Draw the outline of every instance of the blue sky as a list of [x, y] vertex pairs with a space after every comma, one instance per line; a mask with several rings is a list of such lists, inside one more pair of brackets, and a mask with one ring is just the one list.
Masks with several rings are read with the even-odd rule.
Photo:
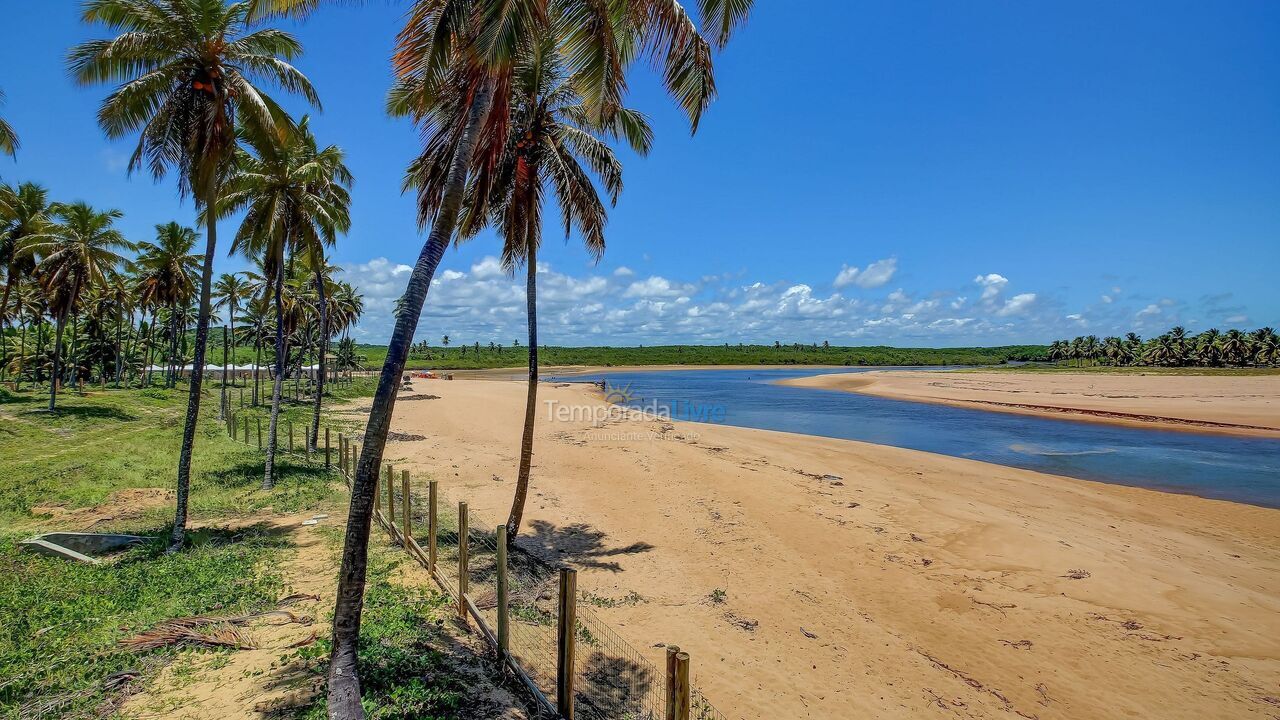
[[[630, 103], [649, 114], [658, 133], [654, 151], [645, 159], [624, 153], [626, 190], [610, 218], [607, 255], [598, 266], [554, 225], [547, 228], [541, 275], [542, 337], [552, 344], [624, 344], [672, 342], [831, 342], [837, 344], [961, 345], [1043, 341], [1081, 333], [1157, 332], [1176, 322], [1191, 328], [1280, 325], [1280, 4], [1273, 2], [876, 2], [760, 0], [748, 26], [718, 60], [719, 97], [695, 138], [645, 68], [633, 77]], [[399, 194], [401, 172], [419, 142], [413, 128], [380, 112], [389, 77], [387, 59], [405, 2], [325, 9], [305, 24], [284, 23], [308, 48], [297, 64], [316, 84], [326, 107], [312, 122], [319, 140], [343, 145], [356, 178], [353, 231], [333, 253], [370, 300], [360, 336], [383, 341], [390, 327], [390, 308], [421, 245], [411, 198]], [[191, 204], [180, 204], [173, 184], [124, 174], [131, 143], [107, 143], [93, 117], [106, 88], [78, 89], [66, 76], [62, 59], [71, 44], [102, 33], [79, 23], [77, 2], [0, 0], [7, 23], [0, 49], [0, 85], [9, 97], [2, 111], [23, 139], [18, 161], [0, 157], [0, 179], [41, 181], [60, 199], [80, 199], [126, 211], [123, 227], [133, 238], [147, 238], [158, 221], [191, 220]], [[419, 338], [509, 342], [523, 335], [523, 286], [496, 271], [496, 237], [488, 232], [447, 256], [420, 325]], [[240, 270], [243, 260], [219, 256], [217, 271]]]

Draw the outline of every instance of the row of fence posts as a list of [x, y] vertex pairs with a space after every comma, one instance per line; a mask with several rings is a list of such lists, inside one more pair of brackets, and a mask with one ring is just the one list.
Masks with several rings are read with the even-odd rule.
[[[497, 619], [496, 635], [489, 628], [469, 595], [469, 519], [467, 502], [458, 502], [458, 586], [456, 594], [456, 612], [465, 623], [471, 615], [504, 661], [547, 709], [568, 720], [574, 719], [574, 674], [577, 640], [576, 569], [560, 567], [557, 625], [556, 697], [554, 707], [510, 652], [508, 530], [505, 525], [496, 525]], [[400, 514], [396, 512], [394, 464], [388, 463], [380, 476], [374, 500], [374, 517], [409, 554], [426, 567], [438, 585], [452, 593], [449, 584], [437, 569], [439, 483], [431, 479], [428, 486], [427, 545], [425, 552], [414, 539], [410, 473], [407, 469], [400, 472], [401, 498]], [[692, 689], [689, 678], [689, 654], [669, 645], [666, 649], [666, 696], [665, 720], [690, 720]], [[349, 484], [358, 460], [358, 444], [339, 432], [337, 436], [337, 468]], [[249, 417], [229, 412], [225, 423], [230, 437], [249, 444], [250, 428]], [[325, 467], [331, 467], [330, 428], [324, 427], [323, 450]], [[256, 448], [263, 449], [262, 417], [255, 417]], [[294, 432], [292, 422], [286, 421], [290, 452], [294, 451]], [[308, 426], [304, 428], [304, 443], [308, 460], [312, 455]]]

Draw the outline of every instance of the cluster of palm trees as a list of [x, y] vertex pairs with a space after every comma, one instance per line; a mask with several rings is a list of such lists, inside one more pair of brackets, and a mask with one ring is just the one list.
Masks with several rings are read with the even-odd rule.
[[[417, 194], [419, 223], [430, 230], [397, 308], [396, 320], [369, 419], [353, 486], [335, 612], [328, 710], [333, 718], [362, 718], [357, 651], [373, 499], [395, 397], [431, 281], [449, 243], [472, 239], [486, 226], [497, 230], [507, 271], [526, 270], [530, 380], [517, 488], [509, 521], [512, 539], [519, 529], [531, 464], [537, 383], [536, 265], [547, 201], [553, 195], [566, 236], [576, 231], [594, 258], [603, 253], [606, 210], [600, 189], [612, 205], [622, 190], [622, 169], [610, 142], [624, 143], [643, 156], [654, 136], [643, 114], [626, 107], [627, 76], [635, 64], [648, 59], [695, 132], [716, 91], [712, 56], [746, 20], [754, 0], [698, 0], [695, 14], [675, 0], [409, 0], [406, 24], [397, 37], [388, 110], [419, 125], [424, 142], [406, 172], [405, 188]], [[219, 220], [235, 214], [244, 217], [231, 248], [257, 260], [253, 294], [231, 279], [219, 280], [219, 302], [235, 313], [259, 348], [269, 340], [274, 350], [273, 424], [291, 339], [308, 331], [294, 309], [315, 304], [316, 357], [323, 368], [338, 314], [330, 310], [325, 251], [349, 226], [349, 173], [336, 146], [319, 148], [304, 119], [292, 119], [263, 88], [269, 84], [320, 107], [315, 89], [292, 63], [302, 49], [290, 34], [262, 24], [276, 17], [304, 17], [326, 3], [317, 0], [86, 0], [82, 17], [111, 31], [116, 37], [82, 43], [69, 53], [70, 71], [81, 84], [114, 84], [97, 117], [108, 138], [138, 137], [128, 170], [147, 172], [158, 180], [173, 173], [180, 195], [193, 197], [204, 229], [205, 251], [175, 264], [157, 261], [155, 272], [189, 271], [184, 301], [151, 322], [195, 330], [189, 335], [170, 330], [170, 355], [189, 349], [193, 367], [178, 470], [173, 548], [183, 544], [191, 459], [199, 410], [214, 286], [212, 269]], [[124, 241], [110, 226], [115, 217], [84, 207], [80, 243], [99, 266], [119, 264]], [[96, 286], [108, 275], [71, 262], [56, 285]], [[77, 307], [58, 299], [59, 328]], [[168, 288], [155, 288], [151, 302], [169, 302]], [[179, 228], [174, 233], [194, 244], [197, 234]], [[270, 307], [255, 307], [249, 297], [269, 297]], [[289, 299], [314, 293], [314, 303]], [[275, 333], [262, 333], [269, 317]]]
[[[200, 233], [174, 221], [156, 226], [153, 241], [129, 241], [115, 226], [123, 215], [117, 210], [98, 210], [85, 203], [49, 202], [47, 189], [31, 182], [15, 186], [0, 184], [0, 349], [0, 378], [20, 390], [25, 383], [49, 385], [49, 410], [55, 410], [59, 388], [96, 384], [118, 387], [175, 386], [190, 360], [190, 332], [198, 311], [194, 304], [202, 256], [194, 252]], [[233, 363], [240, 345], [256, 346], [256, 366], [261, 364], [264, 343], [273, 359], [278, 326], [269, 308], [273, 288], [255, 272], [223, 274], [215, 285], [215, 300], [231, 324], [226, 353]], [[284, 344], [287, 349], [285, 366], [296, 374], [305, 360], [319, 356], [319, 305], [312, 276], [301, 274], [301, 264], [284, 285], [284, 306], [289, 308]], [[324, 269], [329, 336], [346, 335], [363, 311], [363, 300], [351, 284], [333, 280], [331, 265]], [[355, 369], [350, 356], [337, 364], [339, 369]]]
[[1211, 367], [1280, 366], [1280, 337], [1273, 328], [1265, 327], [1249, 332], [1237, 329], [1226, 330], [1210, 329], [1191, 336], [1182, 326], [1176, 326], [1165, 333], [1146, 341], [1132, 331], [1123, 337], [1111, 336], [1101, 339], [1096, 336], [1077, 337], [1072, 340], [1056, 340], [1049, 346], [1048, 355], [1051, 360], [1072, 362], [1077, 365], [1152, 366], [1178, 367], [1193, 366]]

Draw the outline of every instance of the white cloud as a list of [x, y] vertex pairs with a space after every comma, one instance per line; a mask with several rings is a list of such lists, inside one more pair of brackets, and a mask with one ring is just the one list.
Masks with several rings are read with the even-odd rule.
[[673, 283], [668, 279], [658, 276], [652, 276], [645, 280], [634, 282], [629, 285], [624, 293], [624, 297], [659, 298], [679, 297], [692, 291], [692, 286]]
[[1224, 322], [1234, 324], [1243, 323], [1247, 323], [1249, 320], [1248, 316], [1244, 315], [1233, 315], [1228, 317], [1224, 318]]
[[887, 258], [870, 263], [864, 270], [844, 264], [833, 282], [835, 288], [843, 288], [852, 284], [865, 289], [872, 289], [880, 287], [888, 283], [896, 273], [897, 267], [897, 258]]
[[634, 275], [634, 271], [625, 266], [621, 266], [614, 270], [614, 276], [619, 277], [630, 277]]
[[1102, 295], [1100, 299], [1105, 304], [1110, 304], [1113, 302], [1113, 298], [1108, 295]]
[[[822, 285], [804, 278], [766, 283], [739, 274], [686, 278], [653, 275], [641, 280], [619, 269], [564, 272], [543, 261], [538, 267], [540, 336], [548, 344], [589, 344], [718, 343], [829, 342], [839, 345], [890, 344], [924, 346], [1037, 342], [1076, 333], [1085, 322], [1097, 334], [1122, 334], [1146, 319], [1169, 324], [1186, 304], [1180, 300], [1165, 308], [1157, 301], [1140, 312], [1117, 297], [1112, 305], [1094, 305], [1085, 312], [1068, 312], [1056, 296], [1034, 292], [1006, 293], [1011, 281], [993, 272], [973, 279], [985, 300], [947, 290], [916, 287], [869, 289], [855, 298], [821, 290]], [[503, 273], [498, 257], [488, 256], [472, 261], [443, 265], [434, 279], [419, 326], [421, 338], [436, 338], [447, 333], [457, 344], [500, 342], [506, 345], [526, 334], [524, 273]], [[364, 342], [384, 342], [391, 332], [395, 302], [405, 289], [412, 268], [383, 257], [347, 267], [340, 275], [365, 295], [366, 313], [352, 335]], [[1227, 324], [1242, 324], [1246, 307], [1229, 306], [1206, 317], [1227, 318]]]
[[996, 273], [992, 273], [984, 275], [979, 275], [974, 278], [974, 282], [984, 288], [981, 297], [984, 300], [991, 300], [997, 296], [1008, 283], [1008, 279], [1003, 276]]
[[1035, 301], [1038, 296], [1034, 293], [1022, 293], [1011, 298], [995, 313], [1002, 317], [1024, 313]]

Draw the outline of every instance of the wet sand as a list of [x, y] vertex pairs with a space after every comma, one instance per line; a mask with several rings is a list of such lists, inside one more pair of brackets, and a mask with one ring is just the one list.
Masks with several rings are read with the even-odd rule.
[[936, 403], [998, 411], [1128, 425], [1249, 436], [1280, 437], [1280, 375], [1258, 376], [1115, 375], [1052, 373], [909, 371], [879, 371], [863, 373], [821, 375], [785, 380], [780, 384], [863, 393], [896, 399]]
[[[599, 414], [609, 408], [588, 385], [542, 385], [532, 486], [522, 544], [580, 567], [579, 587], [602, 598], [621, 599], [635, 591], [644, 601], [593, 609], [659, 666], [662, 642], [689, 650], [698, 683], [722, 712], [748, 718], [926, 717], [935, 712], [969, 718], [1276, 717], [1280, 701], [1280, 511], [1072, 479], [909, 450], [801, 435], [614, 415], [602, 423], [549, 419], [546, 401]], [[388, 444], [387, 460], [439, 480], [450, 500], [467, 499], [475, 513], [495, 523], [506, 515], [513, 487], [524, 401], [523, 382], [418, 380], [412, 393], [439, 396], [435, 400], [398, 403], [392, 430], [428, 439]]]

